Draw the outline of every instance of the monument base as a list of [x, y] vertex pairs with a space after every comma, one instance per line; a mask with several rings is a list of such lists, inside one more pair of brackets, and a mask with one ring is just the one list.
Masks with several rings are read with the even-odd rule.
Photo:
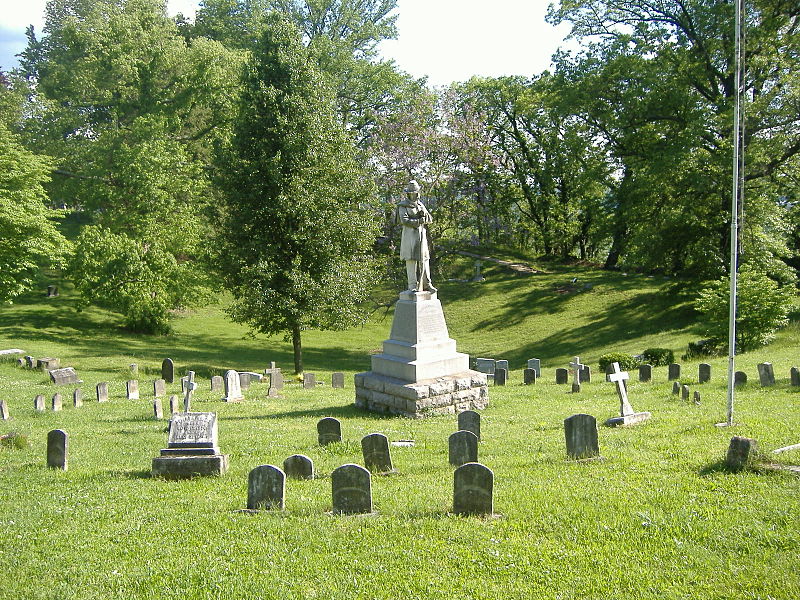
[[218, 454], [205, 456], [161, 456], [153, 458], [152, 465], [152, 476], [157, 477], [163, 477], [169, 479], [184, 479], [199, 476], [212, 476], [224, 474], [228, 469], [229, 455]]
[[626, 426], [636, 425], [647, 420], [652, 416], [650, 412], [640, 412], [608, 419], [604, 424], [609, 427]]
[[412, 418], [423, 418], [427, 416], [452, 415], [465, 410], [485, 409], [489, 403], [487, 378], [485, 374], [470, 370], [466, 370], [454, 374], [410, 383], [391, 377], [370, 372], [356, 374], [354, 379], [356, 395], [356, 406], [375, 412], [403, 415]]

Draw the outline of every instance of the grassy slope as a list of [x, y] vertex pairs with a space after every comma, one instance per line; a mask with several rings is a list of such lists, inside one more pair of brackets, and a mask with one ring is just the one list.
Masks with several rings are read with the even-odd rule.
[[[596, 370], [596, 357], [610, 350], [638, 352], [649, 346], [666, 346], [679, 353], [697, 336], [679, 282], [578, 269], [533, 276], [513, 276], [490, 266], [486, 284], [443, 284], [440, 291], [451, 332], [462, 352], [511, 360], [512, 385], [490, 390], [492, 405], [484, 413], [480, 460], [495, 471], [495, 508], [503, 517], [491, 520], [449, 517], [453, 478], [446, 457], [446, 438], [455, 428], [454, 417], [416, 421], [365, 414], [352, 409], [352, 379], [345, 390], [287, 388], [283, 398], [268, 400], [264, 389], [252, 388], [245, 403], [230, 406], [211, 396], [204, 380], [194, 408], [219, 412], [221, 448], [231, 455], [231, 470], [224, 478], [171, 482], [149, 479], [149, 464], [165, 444], [164, 423], [151, 420], [146, 381], [156, 378], [162, 357], [172, 356], [180, 370], [192, 367], [205, 379], [227, 367], [261, 369], [272, 359], [289, 370], [291, 346], [279, 338], [247, 338], [245, 329], [227, 322], [217, 306], [180, 318], [175, 336], [156, 338], [119, 333], [112, 315], [95, 308], [76, 315], [69, 292], [57, 299], [29, 298], [0, 312], [0, 347], [20, 347], [36, 356], [58, 356], [81, 373], [86, 406], [75, 410], [67, 399], [62, 413], [34, 414], [32, 396], [54, 392], [44, 375], [0, 363], [0, 391], [10, 404], [13, 421], [0, 425], [0, 432], [15, 429], [30, 436], [30, 449], [0, 451], [0, 598], [454, 598], [797, 598], [800, 590], [796, 561], [800, 545], [800, 482], [795, 475], [774, 472], [730, 474], [716, 469], [732, 434], [753, 436], [768, 450], [800, 441], [800, 395], [787, 384], [789, 366], [797, 363], [797, 324], [784, 331], [774, 345], [738, 359], [754, 381], [756, 362], [773, 361], [780, 384], [769, 390], [752, 383], [737, 394], [737, 427], [730, 431], [712, 426], [724, 418], [724, 359], [714, 359], [714, 381], [701, 387], [701, 406], [675, 400], [664, 367], [656, 369], [653, 384], [630, 383], [633, 406], [654, 413], [651, 422], [626, 430], [600, 429], [602, 462], [576, 463], [565, 460], [562, 421], [572, 413], [587, 412], [603, 420], [617, 411], [615, 392], [597, 377], [577, 396], [554, 384], [553, 370], [577, 353]], [[377, 517], [332, 517], [324, 514], [330, 507], [330, 471], [344, 462], [361, 462], [359, 437], [374, 431], [416, 440], [416, 447], [392, 450], [399, 476], [372, 478]], [[359, 371], [368, 369], [368, 355], [387, 335], [391, 320], [375, 318], [363, 328], [339, 333], [309, 332], [304, 339], [307, 369], [328, 382], [330, 370]], [[293, 452], [310, 455], [323, 477], [309, 482], [289, 482], [285, 514], [244, 514], [248, 470], [259, 464], [279, 464]], [[44, 468], [45, 432], [57, 426], [70, 432], [70, 471], [53, 473]], [[316, 446], [315, 421], [329, 415], [342, 419], [346, 443], [326, 448]], [[124, 400], [124, 382], [129, 362], [139, 363], [143, 401]], [[544, 375], [533, 388], [520, 385], [523, 362], [532, 355], [543, 359]], [[111, 381], [112, 401], [101, 406], [91, 400], [95, 382]], [[573, 276], [594, 286], [590, 292], [566, 292]], [[696, 384], [696, 363], [684, 364], [685, 382]], [[781, 455], [781, 462], [800, 464], [800, 451]]]

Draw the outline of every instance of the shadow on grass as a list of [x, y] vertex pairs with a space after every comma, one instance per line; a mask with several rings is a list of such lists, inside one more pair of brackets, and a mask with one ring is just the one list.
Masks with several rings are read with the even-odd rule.
[[357, 407], [353, 404], [341, 405], [303, 410], [284, 411], [265, 415], [247, 416], [226, 416], [225, 420], [277, 419], [300, 417], [343, 417], [361, 417], [373, 420], [383, 420], [401, 418], [406, 418], [396, 415], [369, 412]]

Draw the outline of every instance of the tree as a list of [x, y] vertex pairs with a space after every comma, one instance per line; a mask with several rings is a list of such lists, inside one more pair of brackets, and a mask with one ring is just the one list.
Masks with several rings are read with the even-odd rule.
[[369, 253], [377, 231], [370, 214], [361, 209], [374, 196], [373, 184], [357, 160], [354, 146], [337, 115], [334, 94], [310, 59], [296, 28], [278, 14], [266, 17], [266, 26], [243, 73], [243, 85], [230, 145], [219, 155], [220, 185], [224, 198], [224, 224], [219, 233], [217, 263], [234, 301], [229, 313], [233, 319], [266, 334], [284, 333], [293, 341], [295, 373], [303, 371], [301, 334], [306, 329], [341, 329], [359, 322], [364, 316], [358, 305], [367, 298], [371, 285], [372, 262]]

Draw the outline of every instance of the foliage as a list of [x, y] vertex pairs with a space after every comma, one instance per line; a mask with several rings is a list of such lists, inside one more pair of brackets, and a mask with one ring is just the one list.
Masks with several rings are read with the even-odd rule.
[[619, 363], [620, 369], [623, 370], [631, 370], [637, 368], [641, 363], [641, 361], [632, 355], [620, 352], [614, 352], [601, 355], [598, 362], [600, 371], [606, 373], [613, 363]]
[[43, 266], [60, 266], [70, 251], [70, 244], [57, 230], [52, 220], [58, 214], [46, 207], [48, 199], [44, 186], [48, 181], [52, 163], [49, 157], [38, 155], [24, 149], [17, 137], [10, 132], [6, 126], [0, 123], [0, 233], [0, 301], [9, 301], [35, 286], [37, 276]]
[[720, 339], [712, 338], [708, 339], [703, 339], [688, 343], [687, 352], [681, 356], [682, 360], [691, 360], [703, 357], [721, 355], [727, 353], [727, 342]]
[[27, 435], [16, 432], [11, 432], [0, 436], [0, 449], [6, 449], [4, 448], [21, 450], [30, 447], [30, 442]]
[[275, 14], [269, 18], [263, 34], [243, 73], [243, 87], [231, 145], [219, 155], [220, 185], [225, 197], [225, 222], [219, 236], [218, 264], [235, 300], [230, 312], [232, 318], [266, 334], [285, 332], [294, 341], [296, 373], [302, 371], [301, 331], [311, 328], [342, 329], [364, 318], [357, 305], [369, 297], [372, 263], [368, 255], [375, 236], [375, 226], [360, 205], [372, 199], [373, 189], [357, 160], [353, 144], [337, 116], [334, 96], [308, 57], [295, 28]]
[[664, 348], [647, 348], [642, 354], [642, 363], [654, 366], [665, 366], [674, 363], [674, 354], [672, 350]]
[[[787, 324], [789, 314], [797, 297], [793, 286], [780, 286], [763, 273], [749, 265], [743, 265], [737, 279], [736, 347], [738, 352], [744, 352], [769, 343], [774, 337], [776, 331]], [[730, 279], [726, 277], [716, 281], [710, 286], [700, 291], [695, 304], [696, 309], [704, 316], [702, 321], [706, 334], [719, 342], [727, 341], [730, 304]]]

